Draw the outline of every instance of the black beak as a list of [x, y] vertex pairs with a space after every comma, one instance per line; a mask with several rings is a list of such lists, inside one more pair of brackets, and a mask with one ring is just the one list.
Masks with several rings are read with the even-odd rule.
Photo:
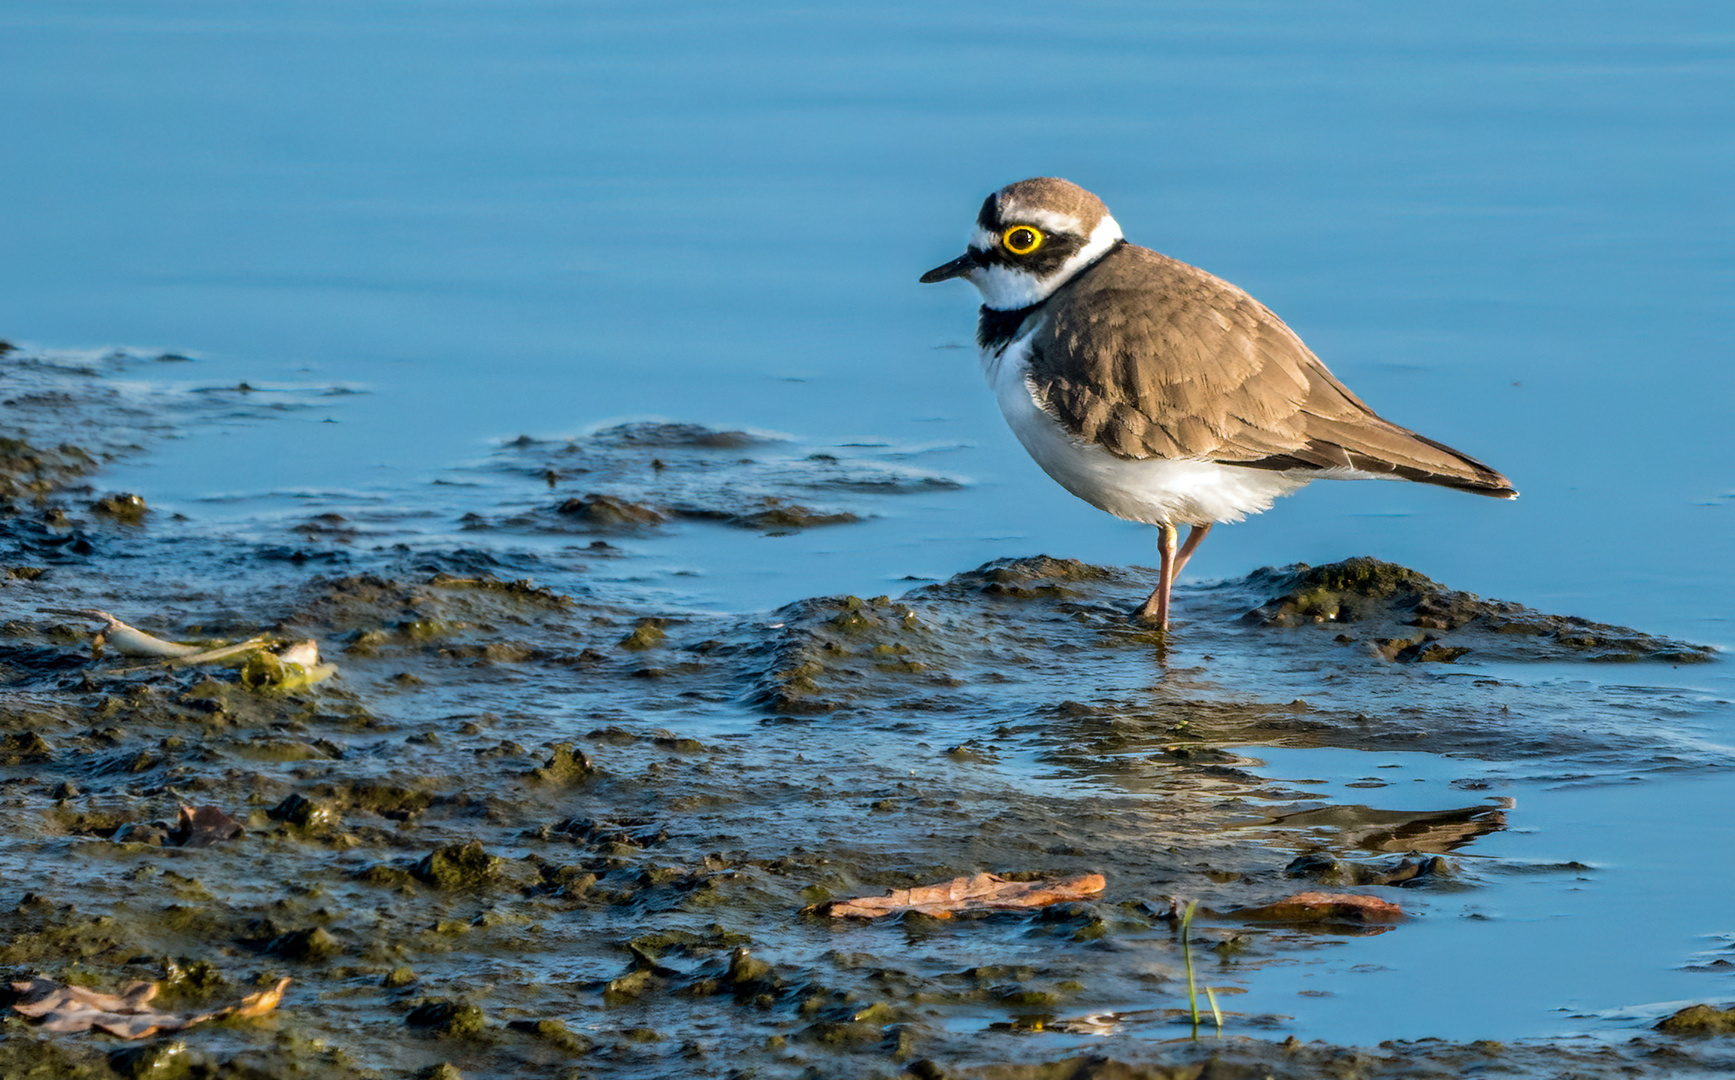
[[924, 273], [920, 279], [920, 283], [934, 283], [958, 277], [978, 267], [980, 262], [975, 250], [968, 250], [961, 256], [943, 265]]

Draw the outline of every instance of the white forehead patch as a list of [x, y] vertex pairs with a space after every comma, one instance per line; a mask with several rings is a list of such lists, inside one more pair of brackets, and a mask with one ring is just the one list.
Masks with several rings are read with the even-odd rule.
[[[1053, 272], [1043, 278], [998, 264], [973, 268], [962, 275], [979, 289], [985, 306], [992, 310], [1014, 310], [1035, 304], [1046, 298], [1073, 276], [1105, 254], [1123, 236], [1117, 222], [1110, 215], [1105, 215], [1092, 231], [1086, 245]], [[999, 237], [978, 228], [972, 236], [971, 247], [986, 252], [999, 244]]]
[[1077, 234], [1081, 232], [1082, 222], [1076, 216], [1042, 208], [1023, 208], [1015, 206], [1001, 210], [1001, 219], [1009, 224], [1028, 224], [1050, 233], [1068, 233]]

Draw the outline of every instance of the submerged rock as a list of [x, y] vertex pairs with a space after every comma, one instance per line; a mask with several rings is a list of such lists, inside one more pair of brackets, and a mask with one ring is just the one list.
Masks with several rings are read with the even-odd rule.
[[840, 495], [853, 501], [959, 488], [961, 481], [906, 464], [907, 453], [888, 447], [812, 452], [781, 437], [678, 423], [655, 422], [619, 425], [568, 441], [541, 441], [525, 437], [507, 443], [489, 469], [511, 473], [554, 490], [579, 479], [588, 493], [559, 500], [550, 509], [497, 521], [478, 517], [469, 527], [524, 528], [545, 531], [648, 528], [664, 524], [671, 518], [713, 522], [776, 534], [861, 521], [866, 515], [857, 505], [831, 505]]
[[664, 511], [648, 504], [629, 501], [612, 495], [593, 493], [580, 498], [570, 498], [557, 507], [557, 513], [603, 526], [635, 526], [664, 524], [670, 516]]
[[632, 422], [618, 425], [596, 432], [591, 438], [600, 443], [670, 448], [677, 447], [695, 447], [707, 449], [736, 449], [748, 447], [768, 440], [764, 437], [737, 430], [720, 430], [693, 423], [659, 422]]
[[[856, 514], [846, 511], [823, 511], [783, 500], [774, 496], [765, 496], [755, 504], [750, 502], [724, 517], [728, 524], [743, 528], [779, 531], [857, 522], [861, 519]], [[702, 510], [697, 516], [712, 516]]]

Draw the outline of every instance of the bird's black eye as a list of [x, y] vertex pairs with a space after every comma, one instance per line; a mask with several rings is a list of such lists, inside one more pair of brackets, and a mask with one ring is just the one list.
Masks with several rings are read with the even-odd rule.
[[1007, 229], [1002, 236], [1002, 245], [1011, 254], [1022, 256], [1030, 254], [1042, 245], [1044, 237], [1040, 231], [1028, 225], [1016, 225]]

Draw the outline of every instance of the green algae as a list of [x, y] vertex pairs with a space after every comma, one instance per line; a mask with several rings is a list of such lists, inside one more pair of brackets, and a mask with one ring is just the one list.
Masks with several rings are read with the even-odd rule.
[[254, 693], [288, 695], [310, 688], [331, 675], [334, 669], [328, 665], [306, 665], [284, 660], [265, 649], [251, 654], [241, 668], [238, 677], [239, 684]]

